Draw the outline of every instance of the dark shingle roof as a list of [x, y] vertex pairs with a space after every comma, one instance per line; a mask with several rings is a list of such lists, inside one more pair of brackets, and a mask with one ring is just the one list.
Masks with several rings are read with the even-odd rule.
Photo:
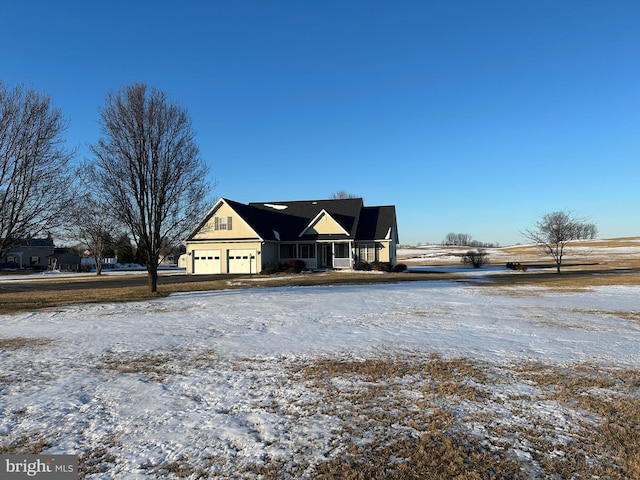
[[260, 202], [250, 203], [249, 206], [255, 209], [255, 218], [259, 218], [261, 223], [265, 220], [267, 228], [277, 230], [281, 240], [317, 239], [322, 237], [317, 235], [313, 236], [307, 235], [300, 237], [300, 235], [318, 215], [323, 210], [330, 214], [342, 227], [349, 234], [344, 238], [354, 238], [362, 205], [362, 198], [353, 199], [323, 200], [279, 202]]
[[396, 225], [395, 224], [396, 219], [394, 206], [375, 206], [373, 207], [363, 207], [361, 214], [359, 227], [356, 235], [356, 239], [361, 240], [385, 239], [389, 233], [389, 228], [395, 234]]
[[[331, 239], [372, 240], [385, 238], [391, 227], [395, 232], [395, 207], [391, 206], [375, 207], [364, 207], [362, 198], [327, 200], [260, 202], [244, 204], [224, 198], [225, 202], [255, 230], [258, 235], [265, 240], [295, 241]], [[301, 235], [321, 211], [326, 211], [348, 234], [323, 235], [313, 234]]]

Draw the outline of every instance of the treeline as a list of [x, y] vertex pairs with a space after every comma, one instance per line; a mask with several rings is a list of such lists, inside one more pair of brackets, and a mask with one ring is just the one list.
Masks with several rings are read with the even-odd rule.
[[496, 243], [482, 242], [477, 240], [473, 240], [472, 236], [470, 234], [462, 233], [455, 233], [451, 232], [447, 234], [442, 242], [442, 245], [447, 246], [463, 246], [477, 248], [498, 248], [500, 244]]

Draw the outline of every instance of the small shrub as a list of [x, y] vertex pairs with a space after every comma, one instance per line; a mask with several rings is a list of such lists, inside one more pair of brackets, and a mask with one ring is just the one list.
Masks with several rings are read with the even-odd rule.
[[306, 266], [305, 261], [292, 259], [289, 259], [284, 262], [284, 271], [287, 273], [299, 273], [306, 270]]
[[387, 262], [381, 262], [377, 261], [371, 263], [371, 269], [375, 271], [378, 271], [389, 272], [393, 269], [391, 263]]
[[488, 254], [482, 249], [475, 250], [477, 251], [470, 250], [463, 256], [462, 261], [465, 265], [471, 265], [475, 268], [480, 268], [487, 263], [488, 259]]
[[275, 274], [281, 272], [282, 264], [278, 262], [271, 262], [265, 265], [265, 266], [260, 273], [264, 275], [270, 275]]
[[354, 265], [354, 270], [366, 271], [370, 271], [372, 269], [371, 264], [365, 261], [357, 261]]
[[260, 273], [264, 275], [271, 275], [284, 272], [289, 273], [299, 273], [306, 270], [306, 266], [305, 262], [301, 260], [290, 259], [283, 262], [271, 262], [265, 265], [263, 269]]
[[393, 271], [396, 272], [403, 272], [407, 270], [407, 265], [405, 264], [399, 263], [401, 264], [397, 264], [393, 267]]

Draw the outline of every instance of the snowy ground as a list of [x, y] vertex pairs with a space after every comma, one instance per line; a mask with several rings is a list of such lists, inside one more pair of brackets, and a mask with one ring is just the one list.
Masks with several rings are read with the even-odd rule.
[[[314, 478], [314, 467], [344, 453], [347, 436], [354, 436], [342, 416], [329, 409], [311, 381], [291, 372], [291, 365], [311, 365], [321, 359], [429, 358], [434, 353], [445, 359], [463, 357], [483, 365], [504, 379], [482, 386], [493, 401], [478, 404], [464, 399], [448, 405], [454, 415], [490, 414], [502, 431], [532, 420], [549, 425], [559, 453], [572, 437], [572, 425], [585, 421], [580, 411], [548, 400], [523, 402], [523, 397], [536, 398], [537, 386], [506, 373], [516, 364], [542, 364], [560, 368], [580, 364], [606, 369], [640, 368], [640, 286], [601, 287], [582, 293], [558, 292], [522, 287], [508, 294], [485, 287], [433, 281], [397, 285], [266, 288], [178, 294], [158, 300], [134, 303], [67, 306], [52, 310], [0, 316], [0, 451], [40, 451], [52, 454], [77, 454], [82, 458], [88, 478], [259, 478], [267, 463], [282, 465], [279, 478]], [[541, 475], [534, 447], [510, 438], [510, 451], [532, 478]], [[414, 377], [401, 377], [397, 389], [412, 410], [421, 409], [427, 393]], [[468, 421], [466, 428], [480, 443], [493, 441], [486, 425]], [[355, 387], [356, 380], [335, 377], [332, 386], [343, 392]], [[347, 401], [335, 399], [334, 409], [348, 408]], [[365, 426], [359, 441], [368, 441]]]
[[[640, 259], [640, 238], [627, 238], [625, 239], [609, 239], [583, 240], [576, 244], [572, 243], [566, 246], [564, 261], [568, 263], [577, 261], [602, 262], [607, 262], [613, 259]], [[449, 265], [460, 264], [461, 258], [467, 251], [477, 249], [468, 247], [436, 245], [426, 245], [417, 247], [403, 247], [397, 250], [398, 259], [409, 266], [414, 265]], [[503, 265], [507, 262], [538, 263], [547, 263], [551, 261], [550, 257], [542, 253], [535, 244], [483, 249], [488, 255], [489, 263]]]

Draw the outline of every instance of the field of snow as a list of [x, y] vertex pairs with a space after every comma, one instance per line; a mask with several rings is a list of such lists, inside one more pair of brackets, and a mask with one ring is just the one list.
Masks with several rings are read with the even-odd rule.
[[[406, 359], [425, 364], [432, 359], [467, 359], [492, 374], [470, 386], [484, 392], [481, 400], [459, 399], [443, 405], [457, 419], [491, 417], [491, 422], [465, 421], [457, 427], [489, 449], [503, 449], [531, 477], [541, 476], [541, 453], [533, 446], [505, 433], [533, 422], [545, 426], [554, 455], [560, 459], [585, 422], [599, 423], [579, 408], [549, 400], [530, 378], [524, 379], [513, 373], [516, 365], [542, 365], [552, 369], [566, 369], [576, 365], [595, 365], [597, 370], [637, 370], [640, 366], [640, 286], [599, 287], [587, 292], [558, 292], [522, 287], [510, 294], [487, 287], [435, 281], [369, 286], [286, 287], [187, 293], [146, 302], [67, 306], [51, 310], [0, 316], [0, 451], [79, 455], [87, 479], [178, 478], [316, 478], [318, 466], [344, 455], [351, 440], [360, 446], [380, 439], [369, 421], [355, 428], [349, 409], [357, 401], [346, 393], [372, 385], [360, 377], [328, 373], [327, 385], [338, 394], [324, 398], [318, 383], [299, 372], [329, 358], [355, 363], [378, 359]], [[376, 403], [400, 394], [404, 407], [418, 415], [433, 410], [422, 372], [381, 381], [393, 390]], [[416, 428], [394, 420], [385, 426], [384, 435], [412, 435]], [[612, 386], [597, 395], [621, 396]], [[269, 465], [277, 465], [277, 475], [268, 477]], [[444, 394], [433, 397], [434, 402], [444, 401]]]
[[[640, 259], [640, 238], [634, 237], [630, 238], [583, 240], [568, 244], [565, 251], [565, 262], [585, 261], [590, 262], [603, 262]], [[414, 247], [403, 247], [398, 249], [397, 254], [400, 262], [406, 263], [410, 267], [414, 265], [437, 265], [460, 264], [461, 258], [467, 251], [477, 249], [463, 246], [426, 245]], [[548, 263], [552, 260], [534, 244], [504, 247], [483, 249], [488, 255], [489, 263], [503, 265], [507, 262], [537, 263], [542, 262]]]

